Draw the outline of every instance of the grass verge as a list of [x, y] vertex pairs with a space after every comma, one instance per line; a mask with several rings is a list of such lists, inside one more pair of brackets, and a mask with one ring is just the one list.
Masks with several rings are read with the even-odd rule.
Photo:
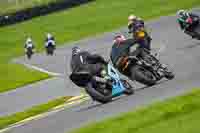
[[58, 99], [50, 101], [48, 103], [35, 106], [29, 109], [22, 112], [16, 113], [8, 116], [0, 117], [0, 129], [2, 129], [10, 125], [18, 122], [30, 117], [35, 116], [42, 113], [46, 112], [55, 107], [65, 103], [65, 102], [71, 98], [73, 97], [68, 96], [66, 97], [58, 98]]
[[118, 117], [109, 119], [104, 121], [92, 124], [74, 131], [71, 133], [128, 133], [161, 133], [159, 132], [166, 133], [179, 133], [177, 132], [186, 133], [198, 133], [200, 130], [199, 124], [200, 122], [200, 89], [197, 89], [187, 94], [173, 98], [167, 100], [163, 102], [158, 102], [151, 105], [145, 108], [139, 109], [137, 110], [132, 112], [126, 113]]
[[35, 42], [38, 51], [41, 51], [43, 49], [44, 39], [44, 34], [47, 32], [51, 32], [56, 36], [58, 44], [62, 44], [66, 42], [77, 40], [100, 33], [112, 30], [120, 27], [127, 24], [127, 17], [131, 12], [147, 20], [148, 19], [172, 13], [181, 8], [189, 8], [200, 5], [199, 0], [147, 0], [128, 0], [124, 1], [120, 0], [96, 0], [94, 2], [64, 11], [59, 12], [51, 14], [47, 16], [39, 17], [26, 22], [14, 25], [7, 27], [0, 28], [0, 51], [0, 76], [0, 90], [3, 91], [13, 89], [19, 86], [33, 81], [38, 79], [48, 77], [47, 75], [37, 73], [35, 71], [31, 73], [27, 70], [24, 70], [22, 66], [11, 64], [10, 61], [13, 57], [19, 56], [23, 54], [23, 47], [25, 39], [30, 34]]
[[0, 61], [2, 64], [0, 66], [0, 83], [1, 81], [0, 88], [0, 93], [8, 91], [16, 88], [19, 87], [29, 84], [52, 77], [52, 76], [49, 75], [45, 73], [42, 73], [38, 71], [24, 67], [23, 65], [17, 64], [6, 63], [4, 64]]

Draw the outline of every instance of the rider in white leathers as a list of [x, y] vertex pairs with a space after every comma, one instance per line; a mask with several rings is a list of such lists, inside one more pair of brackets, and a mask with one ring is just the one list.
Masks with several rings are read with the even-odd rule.
[[46, 37], [45, 44], [46, 49], [49, 45], [53, 45], [54, 47], [54, 49], [56, 44], [55, 43], [55, 39], [49, 32]]
[[28, 48], [32, 48], [32, 51], [35, 47], [31, 38], [29, 36], [26, 40], [24, 48], [25, 48], [25, 51], [26, 53]]

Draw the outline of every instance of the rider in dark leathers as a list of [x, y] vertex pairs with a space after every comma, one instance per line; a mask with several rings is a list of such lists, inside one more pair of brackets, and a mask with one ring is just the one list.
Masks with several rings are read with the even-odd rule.
[[[128, 32], [133, 34], [133, 38], [136, 39], [135, 37], [135, 33], [139, 27], [141, 27], [145, 28], [145, 26], [144, 21], [140, 18], [137, 17], [133, 15], [130, 15], [128, 18], [128, 30], [129, 30]], [[147, 42], [148, 40], [147, 44], [145, 41], [141, 41], [141, 39], [139, 42], [139, 39], [137, 43], [139, 43], [148, 50], [151, 50], [151, 42], [152, 38], [147, 34], [148, 35], [147, 38]]]
[[128, 25], [129, 33], [132, 33], [134, 28], [136, 24], [141, 24], [141, 26], [145, 27], [144, 22], [142, 19], [137, 17], [133, 15], [130, 15], [128, 18]]
[[54, 36], [49, 33], [48, 33], [45, 40], [45, 47], [47, 48], [50, 44], [53, 45], [54, 48], [56, 48], [56, 46], [55, 42], [56, 44]]
[[102, 82], [106, 83], [107, 81], [105, 79], [101, 78], [101, 73], [104, 69], [104, 65], [108, 64], [106, 63], [108, 62], [104, 60], [104, 58], [96, 54], [90, 54], [90, 53], [86, 51], [82, 51], [77, 47], [73, 47], [72, 50], [71, 67], [71, 69], [72, 73], [77, 72], [79, 72], [84, 71], [89, 72], [93, 75], [95, 80], [100, 80], [100, 82]]
[[[112, 47], [110, 56], [113, 63], [115, 67], [120, 68], [120, 63], [123, 58], [127, 56], [135, 56], [145, 58], [145, 57], [147, 53], [145, 51], [144, 53], [144, 48], [139, 44], [133, 39], [124, 39], [126, 38], [122, 35], [117, 35], [114, 39], [114, 43]], [[137, 45], [138, 44], [138, 45], [136, 49], [134, 50], [136, 51], [131, 51], [130, 48], [135, 45]]]
[[32, 37], [28, 37], [26, 41], [24, 46], [25, 50], [26, 53], [29, 47], [30, 48], [34, 51], [35, 47], [33, 42], [31, 38]]

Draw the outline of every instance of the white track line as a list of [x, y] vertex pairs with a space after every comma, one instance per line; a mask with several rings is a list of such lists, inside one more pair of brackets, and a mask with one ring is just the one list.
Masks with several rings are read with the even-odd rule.
[[38, 71], [46, 73], [53, 76], [61, 76], [64, 74], [52, 72], [46, 70], [42, 68], [40, 68], [36, 66], [35, 66], [28, 64], [24, 63], [22, 64], [29, 68], [34, 69]]

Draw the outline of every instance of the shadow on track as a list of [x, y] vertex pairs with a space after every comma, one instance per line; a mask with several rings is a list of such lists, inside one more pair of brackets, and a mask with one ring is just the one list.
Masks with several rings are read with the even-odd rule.
[[[192, 49], [200, 46], [200, 42], [196, 43], [195, 43], [191, 45], [187, 45], [181, 48], [178, 48], [178, 50], [183, 50]], [[192, 39], [191, 38], [191, 40], [192, 40]]]
[[113, 99], [113, 100], [108, 103], [105, 104], [99, 103], [90, 99], [88, 103], [89, 105], [85, 107], [81, 108], [75, 112], [82, 112], [97, 108], [103, 106], [107, 105], [122, 98], [125, 97], [123, 95], [118, 97], [117, 97]]
[[185, 49], [190, 49], [195, 48], [199, 46], [200, 46], [200, 43], [194, 43], [196, 44], [186, 46]]
[[143, 90], [147, 88], [149, 88], [156, 87], [156, 86], [166, 82], [171, 80], [164, 79], [166, 80], [162, 80], [156, 83], [155, 85], [151, 86], [146, 86], [139, 88], [136, 89], [135, 92], [138, 91]]
[[[83, 112], [94, 109], [104, 106], [108, 105], [118, 100], [122, 99], [129, 96], [126, 95], [123, 95], [118, 97], [112, 98], [114, 99], [106, 104], [102, 104], [97, 102], [90, 99], [87, 103], [87, 106], [85, 106], [76, 111], [77, 112]], [[146, 86], [139, 88], [136, 89], [135, 92], [138, 91], [143, 90], [147, 88], [156, 87], [156, 86], [161, 84], [169, 80], [163, 80], [159, 82], [155, 85], [153, 86], [148, 87], [150, 86]], [[129, 95], [131, 96], [135, 95], [133, 94], [134, 95]]]

